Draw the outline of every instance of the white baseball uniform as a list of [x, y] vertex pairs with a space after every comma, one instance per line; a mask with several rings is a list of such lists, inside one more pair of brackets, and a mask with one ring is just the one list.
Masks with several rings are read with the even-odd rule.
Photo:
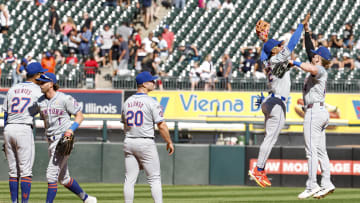
[[24, 82], [15, 85], [10, 88], [4, 101], [3, 108], [4, 112], [7, 112], [8, 116], [6, 127], [4, 129], [5, 150], [9, 166], [9, 177], [23, 177], [32, 176], [32, 169], [34, 161], [35, 153], [33, 130], [33, 118], [37, 113], [35, 103], [42, 94], [39, 86], [31, 82]]
[[40, 97], [37, 103], [40, 113], [41, 117], [45, 122], [45, 133], [47, 137], [49, 146], [48, 147], [48, 153], [50, 158], [46, 174], [47, 176], [47, 181], [51, 183], [59, 181], [61, 184], [66, 185], [70, 182], [70, 177], [68, 168], [67, 163], [69, 156], [65, 156], [55, 153], [56, 146], [59, 141], [61, 137], [65, 132], [72, 124], [70, 115], [74, 115], [78, 112], [81, 111], [81, 107], [73, 97], [65, 94], [61, 92], [56, 92], [56, 94], [52, 99], [48, 99], [44, 96]]
[[162, 191], [160, 171], [160, 163], [156, 145], [154, 141], [154, 124], [164, 121], [162, 109], [159, 103], [151, 97], [143, 93], [136, 93], [136, 94], [128, 98], [123, 105], [122, 116], [122, 122], [124, 123], [125, 135], [126, 137], [124, 141], [125, 165], [125, 172], [124, 195], [125, 203], [132, 203], [134, 198], [134, 188], [138, 175], [140, 169], [144, 169], [146, 173], [148, 181], [151, 187], [151, 192], [155, 203], [162, 203]]
[[322, 172], [321, 187], [326, 188], [334, 187], [330, 179], [330, 164], [326, 148], [326, 139], [325, 130], [329, 121], [329, 114], [324, 105], [326, 90], [326, 84], [328, 75], [324, 67], [320, 66], [315, 66], [319, 69], [316, 77], [308, 73], [304, 83], [303, 96], [305, 110], [304, 123], [304, 133], [306, 156], [308, 160], [308, 179], [306, 183], [306, 189], [313, 189], [318, 187], [317, 180], [317, 172], [319, 161]]
[[303, 27], [300, 23], [290, 40], [287, 46], [286, 46], [276, 55], [271, 57], [263, 62], [265, 66], [266, 75], [268, 80], [269, 95], [268, 96], [261, 105], [262, 112], [264, 113], [265, 119], [265, 131], [266, 131], [264, 139], [260, 147], [257, 162], [257, 167], [263, 169], [265, 168], [266, 162], [270, 154], [273, 147], [277, 140], [281, 130], [285, 124], [286, 112], [286, 102], [290, 94], [291, 82], [289, 69], [291, 68], [288, 65], [292, 50], [294, 49], [300, 38]]

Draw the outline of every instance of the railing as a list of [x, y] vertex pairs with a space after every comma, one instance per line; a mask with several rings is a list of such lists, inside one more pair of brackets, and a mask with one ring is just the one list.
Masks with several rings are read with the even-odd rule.
[[[243, 91], [267, 91], [267, 83], [265, 79], [241, 78], [236, 78], [231, 80], [232, 90]], [[327, 92], [332, 92], [351, 93], [360, 91], [360, 79], [355, 79], [353, 80], [327, 80]], [[161, 82], [162, 80], [164, 90], [190, 90], [191, 86], [190, 77], [161, 77]], [[113, 77], [113, 88], [118, 89], [136, 89], [135, 77], [131, 76], [127, 76], [123, 77]], [[302, 91], [304, 84], [304, 80], [291, 80], [291, 91]], [[225, 78], [217, 78], [215, 85], [215, 90], [225, 90], [226, 85], [225, 82]], [[203, 90], [205, 82], [201, 81], [195, 88], [195, 90]]]

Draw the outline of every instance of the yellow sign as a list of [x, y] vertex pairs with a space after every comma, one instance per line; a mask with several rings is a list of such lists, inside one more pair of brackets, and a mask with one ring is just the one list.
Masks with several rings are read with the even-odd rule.
[[[218, 120], [229, 119], [245, 121], [263, 121], [263, 114], [260, 108], [256, 107], [255, 103], [259, 92], [202, 92], [180, 91], [154, 91], [149, 94], [160, 102], [164, 110], [165, 119], [172, 119], [207, 120], [210, 118], [218, 118]], [[360, 94], [327, 94], [325, 105], [330, 114], [331, 122], [342, 123], [360, 123]], [[286, 103], [286, 121], [303, 122], [304, 111], [302, 109], [303, 102], [302, 97], [302, 93], [291, 93]], [[360, 132], [360, 127], [342, 127], [330, 126], [327, 130], [332, 131], [348, 133], [356, 132]], [[302, 131], [302, 126], [298, 125], [291, 125], [288, 131]]]

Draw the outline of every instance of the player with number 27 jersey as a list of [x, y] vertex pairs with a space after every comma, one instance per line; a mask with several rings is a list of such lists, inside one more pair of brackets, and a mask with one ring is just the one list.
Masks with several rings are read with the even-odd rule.
[[154, 137], [154, 123], [156, 124], [164, 120], [161, 106], [156, 100], [144, 93], [137, 93], [126, 100], [123, 106], [123, 110], [122, 115], [123, 123], [126, 123], [125, 131], [126, 137]]

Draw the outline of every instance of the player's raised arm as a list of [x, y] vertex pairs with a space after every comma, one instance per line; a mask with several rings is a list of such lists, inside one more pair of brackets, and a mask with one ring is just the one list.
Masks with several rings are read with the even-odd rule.
[[170, 137], [170, 133], [169, 132], [168, 127], [165, 121], [163, 121], [158, 123], [157, 122], [157, 127], [158, 126], [161, 137], [164, 139], [167, 144], [167, 150], [169, 151], [169, 155], [173, 154], [174, 150], [174, 147], [172, 141]]

